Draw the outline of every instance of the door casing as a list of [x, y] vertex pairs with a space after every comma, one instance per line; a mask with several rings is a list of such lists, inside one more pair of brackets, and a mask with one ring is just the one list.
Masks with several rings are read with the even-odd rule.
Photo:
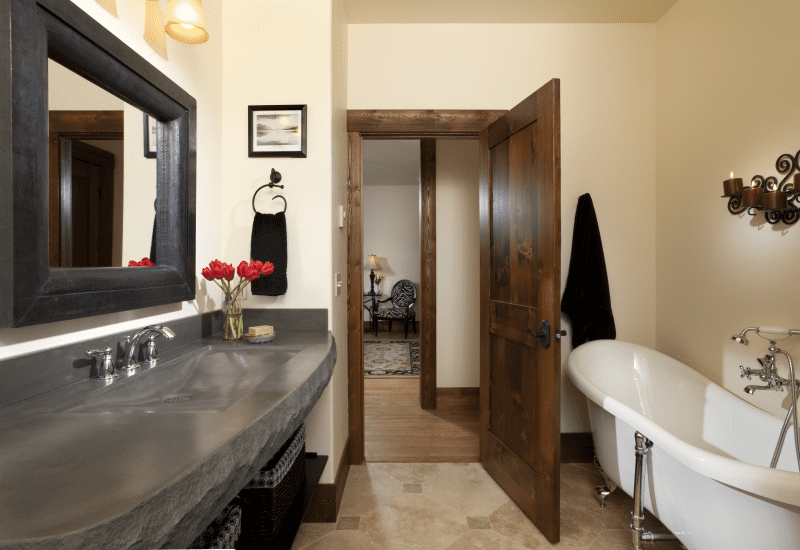
[[[363, 305], [363, 264], [362, 191], [363, 139], [422, 139], [422, 159], [431, 158], [431, 151], [435, 151], [435, 139], [478, 139], [482, 129], [507, 112], [503, 110], [348, 110], [348, 172], [347, 201], [348, 255], [347, 280], [348, 310], [347, 316], [348, 336], [348, 407], [350, 454], [353, 464], [361, 464], [364, 460]], [[422, 185], [421, 256], [422, 289], [420, 304], [421, 357], [420, 396], [421, 408], [436, 408], [436, 363], [435, 287], [436, 277], [435, 250], [435, 189], [428, 170], [428, 185]], [[423, 181], [427, 178], [423, 165]], [[433, 300], [425, 298], [432, 295]]]

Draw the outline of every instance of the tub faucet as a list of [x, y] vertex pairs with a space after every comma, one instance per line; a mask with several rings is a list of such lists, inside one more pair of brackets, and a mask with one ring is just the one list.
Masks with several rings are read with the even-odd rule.
[[754, 394], [756, 390], [766, 390], [773, 389], [775, 385], [771, 384], [767, 384], [769, 385], [762, 386], [750, 385], [745, 387], [744, 390], [746, 394], [752, 395]]
[[175, 336], [174, 332], [166, 326], [158, 325], [151, 325], [142, 329], [132, 337], [128, 336], [126, 338], [128, 345], [121, 369], [131, 373], [138, 369], [139, 365], [134, 358], [137, 349], [141, 338], [146, 335], [151, 333], [163, 336], [168, 340], [172, 340]]
[[[754, 331], [761, 337], [770, 342], [768, 352], [763, 359], [757, 359], [763, 369], [753, 370], [740, 366], [741, 376], [751, 380], [751, 375], [757, 375], [761, 381], [766, 382], [765, 386], [748, 385], [743, 389], [748, 395], [752, 395], [758, 390], [774, 389], [782, 392], [785, 386], [789, 386], [791, 393], [791, 405], [787, 414], [776, 445], [769, 468], [775, 468], [777, 464], [790, 421], [795, 425], [794, 434], [795, 451], [799, 472], [800, 470], [800, 431], [798, 427], [797, 401], [800, 396], [800, 382], [796, 380], [792, 358], [787, 352], [776, 347], [776, 342], [800, 335], [800, 330], [775, 327], [752, 327], [744, 330], [738, 335], [733, 335], [732, 340], [745, 345], [749, 343], [745, 337], [747, 332]], [[789, 379], [778, 376], [775, 359], [778, 354], [784, 355], [788, 361], [789, 371]]]

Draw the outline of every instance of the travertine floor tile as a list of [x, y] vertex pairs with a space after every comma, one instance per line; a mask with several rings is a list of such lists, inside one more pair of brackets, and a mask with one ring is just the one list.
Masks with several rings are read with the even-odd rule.
[[388, 504], [379, 507], [362, 516], [359, 530], [369, 536], [380, 548], [388, 550], [437, 550], [445, 548], [468, 530], [466, 518], [424, 495], [404, 494]]
[[489, 475], [480, 464], [472, 463], [462, 464], [442, 464], [439, 472], [428, 479], [424, 484], [424, 493], [444, 505], [463, 516], [488, 516], [509, 500], [508, 496]]
[[447, 550], [524, 550], [524, 547], [501, 535], [491, 530], [473, 530], [463, 535], [451, 545], [447, 547]]
[[421, 483], [403, 483], [403, 492], [407, 494], [419, 494], [423, 493], [423, 488]]
[[359, 526], [360, 521], [360, 517], [350, 517], [340, 516], [337, 521], [336, 528], [338, 530], [357, 530]]
[[491, 514], [489, 518], [493, 530], [516, 542], [526, 548], [534, 550], [542, 548], [551, 548], [550, 543], [513, 502], [509, 501]]
[[301, 550], [305, 548], [309, 545], [320, 539], [334, 530], [337, 525], [330, 523], [302, 523], [296, 535], [292, 546], [292, 550]]
[[339, 515], [344, 516], [361, 516], [380, 505], [388, 503], [403, 492], [402, 483], [396, 479], [383, 473], [372, 464], [350, 466], [349, 472], [340, 508]]
[[[624, 499], [619, 496], [613, 498], [608, 496], [606, 508], [602, 508], [594, 495], [594, 488], [604, 484], [605, 480], [592, 464], [594, 470], [584, 469], [571, 464], [561, 464], [562, 502], [570, 507], [591, 515], [604, 528], [615, 529], [626, 528], [629, 522], [625, 524], [619, 519], [623, 516], [619, 513], [619, 508]], [[621, 488], [616, 490], [622, 492]]]
[[336, 530], [325, 536], [306, 548], [305, 550], [381, 550], [381, 547], [377, 545], [370, 539], [359, 531], [355, 530]]
[[491, 525], [488, 517], [466, 517], [469, 529], [476, 530], [480, 530], [491, 529]]
[[422, 483], [440, 471], [440, 464], [436, 463], [376, 463], [370, 464], [382, 472], [387, 474], [404, 483]]

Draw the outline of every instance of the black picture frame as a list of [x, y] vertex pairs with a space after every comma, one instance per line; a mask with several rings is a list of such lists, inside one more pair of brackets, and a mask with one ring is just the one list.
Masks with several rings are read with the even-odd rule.
[[[73, 3], [62, 0], [16, 0], [0, 3], [0, 195], [0, 278], [7, 283], [0, 286], [0, 328], [26, 326], [87, 317], [191, 300], [195, 298], [196, 141], [197, 107], [195, 99]], [[49, 267], [48, 246], [48, 57], [158, 120], [156, 267], [64, 268]]]
[[[248, 106], [248, 157], [278, 157], [307, 158], [307, 105], [260, 105]], [[278, 140], [286, 142], [259, 143], [258, 125], [255, 121], [258, 116], [273, 119], [281, 127], [269, 129], [278, 134]], [[295, 137], [294, 133], [300, 133]]]
[[144, 157], [152, 159], [157, 158], [157, 153], [156, 140], [152, 140], [150, 139], [152, 131], [150, 124], [152, 118], [157, 128], [157, 120], [145, 113], [143, 113], [143, 133]]

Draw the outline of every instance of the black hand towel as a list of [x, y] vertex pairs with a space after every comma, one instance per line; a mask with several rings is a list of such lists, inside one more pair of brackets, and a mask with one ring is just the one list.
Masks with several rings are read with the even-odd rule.
[[287, 238], [285, 213], [281, 212], [275, 214], [269, 214], [255, 213], [251, 237], [251, 258], [263, 262], [270, 261], [274, 266], [274, 271], [271, 275], [262, 276], [251, 283], [251, 290], [253, 295], [276, 296], [285, 294], [287, 289]]
[[591, 197], [588, 193], [579, 197], [575, 220], [570, 263], [566, 286], [560, 308], [572, 320], [572, 339], [573, 347], [577, 347], [585, 342], [600, 339], [616, 339], [616, 331], [610, 298], [607, 273], [599, 228]]

